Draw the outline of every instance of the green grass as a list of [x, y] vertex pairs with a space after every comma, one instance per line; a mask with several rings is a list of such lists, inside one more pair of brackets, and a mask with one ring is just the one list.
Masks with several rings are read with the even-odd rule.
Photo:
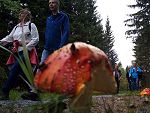
[[[39, 97], [40, 95], [41, 100], [47, 100], [52, 99], [57, 101], [58, 98], [65, 98], [65, 97], [58, 94], [52, 93], [39, 92]], [[21, 95], [27, 91], [22, 91], [15, 89], [10, 91], [10, 95], [8, 96], [10, 96], [10, 100], [17, 100], [21, 99]]]
[[[126, 75], [122, 75], [122, 77], [120, 81], [120, 90], [118, 94], [114, 94], [120, 96], [132, 96], [133, 95], [138, 96], [139, 95], [141, 91], [140, 90], [138, 91], [132, 91], [128, 90], [128, 86], [127, 88], [128, 84], [127, 80], [125, 76]], [[95, 92], [92, 94], [97, 96], [98, 95], [103, 95], [105, 94], [101, 93], [95, 91]]]
[[13, 100], [18, 100], [22, 98], [20, 96], [21, 94], [22, 93], [15, 90], [11, 90], [10, 93], [10, 99]]
[[[126, 90], [122, 90], [121, 92], [120, 90], [118, 94], [114, 94], [114, 95], [119, 96], [139, 96], [141, 91], [132, 91]], [[107, 95], [105, 94], [97, 92], [94, 92], [93, 94], [94, 96], [103, 95]]]
[[125, 96], [133, 96], [131, 95], [136, 96], [140, 95], [141, 90], [140, 92], [140, 90], [136, 91], [130, 91], [128, 88], [128, 82], [125, 76], [126, 75], [122, 75], [122, 77], [120, 81], [120, 89], [119, 94], [116, 95]]
[[123, 96], [134, 96], [132, 95], [137, 96], [140, 94], [140, 91], [129, 91], [125, 90], [127, 91], [120, 91], [119, 94], [116, 95]]

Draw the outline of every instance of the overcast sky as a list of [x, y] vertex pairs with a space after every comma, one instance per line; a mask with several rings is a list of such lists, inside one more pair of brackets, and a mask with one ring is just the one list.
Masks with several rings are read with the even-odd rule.
[[132, 55], [134, 54], [132, 50], [133, 49], [133, 45], [131, 39], [126, 39], [125, 34], [125, 32], [128, 28], [124, 26], [124, 20], [128, 19], [129, 17], [128, 18], [127, 14], [131, 14], [131, 13], [136, 11], [126, 6], [128, 5], [135, 4], [135, 1], [133, 0], [97, 0], [96, 6], [98, 6], [97, 10], [101, 16], [101, 17], [103, 20], [102, 22], [105, 27], [105, 24], [107, 16], [108, 16], [110, 21], [111, 29], [115, 38], [114, 48], [116, 51], [118, 55], [119, 59], [121, 62], [124, 68], [128, 65], [131, 65], [131, 61], [135, 59]]

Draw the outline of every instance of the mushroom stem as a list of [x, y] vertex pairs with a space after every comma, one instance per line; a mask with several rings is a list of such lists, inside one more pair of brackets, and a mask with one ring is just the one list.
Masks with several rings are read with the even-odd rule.
[[70, 108], [73, 109], [75, 108], [75, 111], [77, 109], [78, 110], [77, 113], [90, 113], [91, 106], [92, 104], [92, 100], [93, 88], [94, 80], [90, 80], [92, 81], [87, 82], [85, 86], [82, 90], [79, 95], [73, 98], [72, 97], [72, 101], [70, 105]]

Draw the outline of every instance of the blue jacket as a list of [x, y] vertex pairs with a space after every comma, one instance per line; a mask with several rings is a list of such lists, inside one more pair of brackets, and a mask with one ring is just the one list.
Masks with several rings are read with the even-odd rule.
[[138, 67], [131, 67], [129, 71], [129, 76], [133, 78], [138, 78], [138, 73], [143, 71]]
[[44, 48], [47, 50], [56, 50], [60, 48], [67, 43], [69, 37], [70, 27], [69, 20], [68, 16], [64, 13], [63, 12], [59, 12], [59, 13], [56, 14], [58, 15], [52, 15], [47, 18], [46, 25], [45, 37], [45, 41]]

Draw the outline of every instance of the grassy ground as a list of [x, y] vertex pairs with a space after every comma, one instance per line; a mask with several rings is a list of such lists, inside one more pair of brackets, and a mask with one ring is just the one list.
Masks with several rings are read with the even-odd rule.
[[[126, 76], [122, 76], [120, 83], [120, 90], [118, 94], [115, 95], [124, 96], [133, 96], [131, 95], [135, 96], [133, 95], [138, 96], [140, 94], [140, 90], [138, 91], [129, 91], [127, 87], [128, 85], [127, 81], [125, 77]], [[10, 94], [10, 99], [15, 100], [21, 99], [20, 96], [21, 94], [25, 92], [25, 91], [12, 90]], [[55, 98], [55, 94], [44, 93], [40, 93], [41, 100], [42, 99], [46, 99], [50, 97], [53, 98]], [[102, 95], [100, 93], [96, 92], [94, 92], [93, 95]], [[58, 96], [57, 94], [56, 96]]]
[[[100, 95], [96, 92], [93, 97], [92, 112], [90, 113], [150, 113], [150, 103], [149, 98], [147, 98], [139, 96], [140, 91], [123, 91], [123, 90], [118, 93], [118, 94], [111, 96]], [[36, 105], [30, 106], [27, 108], [21, 107], [28, 113], [30, 113], [41, 110], [39, 111], [42, 111], [37, 113], [63, 113], [61, 112], [50, 112], [54, 109], [56, 109], [60, 110], [60, 106], [59, 104], [60, 100], [59, 99], [59, 95], [53, 94], [44, 93], [40, 93], [40, 95], [41, 99], [49, 103], [41, 103]], [[14, 91], [11, 91], [10, 98], [13, 100], [20, 100], [20, 94], [23, 93], [16, 90], [12, 90]], [[31, 111], [33, 112], [29, 112], [29, 110]], [[16, 108], [11, 108], [14, 109]], [[9, 111], [8, 113], [10, 113]], [[67, 111], [66, 113], [68, 113]]]

